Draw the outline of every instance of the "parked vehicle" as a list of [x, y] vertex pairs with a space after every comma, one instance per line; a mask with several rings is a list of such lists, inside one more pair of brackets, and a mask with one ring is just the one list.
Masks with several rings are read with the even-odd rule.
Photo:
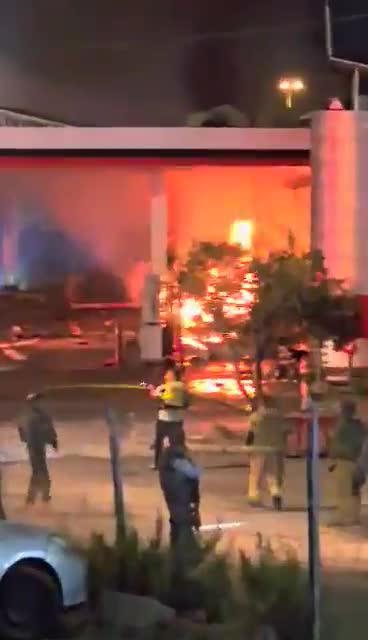
[[87, 562], [73, 547], [67, 540], [38, 527], [1, 521], [0, 526], [0, 637], [15, 640], [38, 640], [57, 630], [68, 613], [80, 612], [83, 618], [87, 610]]

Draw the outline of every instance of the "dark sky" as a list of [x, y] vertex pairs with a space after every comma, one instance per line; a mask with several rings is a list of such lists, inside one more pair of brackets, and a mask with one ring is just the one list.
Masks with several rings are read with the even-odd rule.
[[329, 95], [346, 91], [346, 78], [329, 70], [324, 50], [322, 0], [0, 0], [0, 104], [5, 107], [19, 108], [75, 123], [106, 125], [183, 125], [190, 112], [225, 103], [232, 103], [250, 116], [252, 123], [266, 121], [273, 112], [283, 117], [284, 106], [276, 90], [277, 78], [288, 73], [302, 74], [308, 85], [308, 90], [297, 106], [300, 112], [321, 106]]
[[337, 57], [349, 60], [360, 62], [368, 65], [368, 0], [330, 0], [331, 20], [332, 24], [333, 46], [333, 52]]

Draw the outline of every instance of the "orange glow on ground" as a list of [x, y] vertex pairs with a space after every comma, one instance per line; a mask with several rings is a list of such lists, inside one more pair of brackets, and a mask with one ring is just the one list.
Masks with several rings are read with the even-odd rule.
[[[233, 378], [205, 378], [201, 379], [197, 379], [190, 382], [189, 386], [192, 392], [207, 395], [225, 395], [230, 398], [238, 398], [243, 396], [242, 392], [239, 388], [237, 381]], [[245, 391], [249, 398], [253, 398], [255, 394], [254, 386], [252, 380], [243, 380], [241, 383]]]

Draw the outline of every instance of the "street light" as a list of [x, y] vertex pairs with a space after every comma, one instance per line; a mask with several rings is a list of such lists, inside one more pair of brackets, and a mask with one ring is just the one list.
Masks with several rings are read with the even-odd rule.
[[292, 108], [294, 95], [299, 93], [305, 89], [305, 84], [301, 78], [284, 78], [279, 81], [278, 89], [285, 95], [285, 99], [287, 108]]

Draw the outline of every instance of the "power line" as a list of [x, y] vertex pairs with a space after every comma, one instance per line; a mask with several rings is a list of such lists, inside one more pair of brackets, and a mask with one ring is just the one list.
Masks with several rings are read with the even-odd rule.
[[368, 18], [368, 13], [364, 13], [360, 14], [354, 14], [346, 16], [333, 17], [333, 14], [332, 17], [332, 22], [345, 23], [354, 21], [363, 20]]
[[[185, 34], [181, 35], [169, 35], [166, 40], [168, 46], [173, 45], [180, 46], [178, 45], [194, 44], [197, 42], [215, 40], [237, 40], [245, 38], [252, 37], [262, 34], [284, 32], [309, 32], [316, 28], [323, 29], [323, 21], [309, 20], [309, 21], [275, 25], [261, 25], [226, 31], [220, 31]], [[155, 35], [153, 39], [151, 34], [147, 34], [141, 37], [125, 39], [124, 42], [113, 42], [100, 44], [83, 45], [87, 49], [125, 49], [139, 42], [146, 42], [151, 45], [155, 38], [162, 40], [163, 34]], [[354, 14], [346, 16], [340, 16], [333, 19], [333, 23], [348, 23], [359, 20], [368, 19], [368, 13]]]

